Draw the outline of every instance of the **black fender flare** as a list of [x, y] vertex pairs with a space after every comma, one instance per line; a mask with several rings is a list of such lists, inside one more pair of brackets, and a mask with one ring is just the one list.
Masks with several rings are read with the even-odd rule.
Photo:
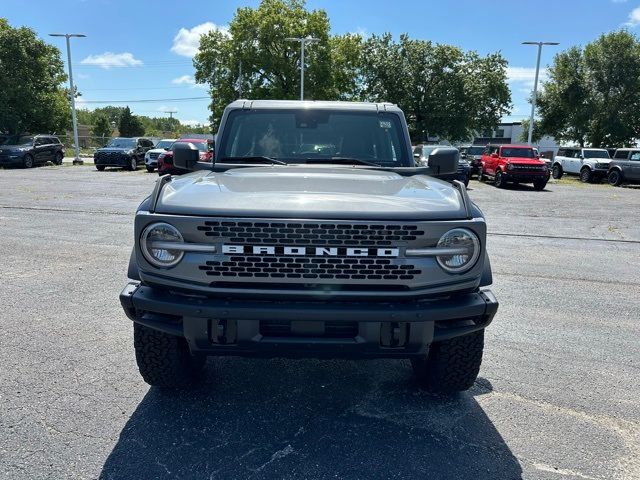
[[480, 287], [491, 285], [493, 283], [492, 270], [490, 260], [487, 252], [485, 250], [484, 259], [484, 264], [480, 282]]
[[127, 273], [127, 276], [129, 279], [141, 281], [140, 275], [135, 252], [135, 246], [131, 252]]

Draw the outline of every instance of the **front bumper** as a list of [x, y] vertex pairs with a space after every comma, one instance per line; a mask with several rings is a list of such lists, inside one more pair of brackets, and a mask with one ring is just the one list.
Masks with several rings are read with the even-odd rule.
[[504, 175], [506, 180], [510, 182], [525, 183], [531, 183], [542, 180], [548, 181], [550, 177], [549, 171], [543, 172], [535, 172], [519, 173], [515, 173], [507, 171]]
[[94, 156], [94, 164], [100, 166], [122, 167], [126, 167], [130, 165], [131, 159], [130, 155], [121, 154], [123, 155], [98, 156]]
[[120, 300], [126, 315], [135, 322], [160, 331], [185, 338], [193, 352], [217, 355], [276, 357], [385, 358], [406, 358], [425, 354], [430, 343], [464, 335], [485, 328], [492, 320], [498, 308], [498, 303], [491, 290], [482, 290], [453, 297], [417, 301], [373, 302], [314, 302], [235, 300], [224, 298], [208, 298], [183, 295], [132, 282], [121, 291]]
[[23, 155], [16, 154], [13, 154], [9, 155], [0, 155], [0, 165], [9, 166], [22, 164], [23, 160]]

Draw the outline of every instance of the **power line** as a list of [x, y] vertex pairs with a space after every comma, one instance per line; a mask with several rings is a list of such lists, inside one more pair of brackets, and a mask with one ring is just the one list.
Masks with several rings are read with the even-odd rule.
[[126, 100], [85, 100], [80, 103], [87, 104], [99, 104], [122, 103], [140, 103], [163, 102], [193, 101], [196, 100], [210, 99], [210, 96], [203, 96], [199, 97], [191, 97], [175, 98], [153, 99]]

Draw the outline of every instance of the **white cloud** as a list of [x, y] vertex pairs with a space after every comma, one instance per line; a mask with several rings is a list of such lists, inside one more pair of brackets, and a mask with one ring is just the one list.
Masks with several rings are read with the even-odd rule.
[[79, 79], [89, 79], [90, 77], [90, 75], [82, 73], [80, 73], [77, 75]]
[[611, 0], [613, 4], [614, 3], [625, 3], [628, 1], [626, 0]]
[[195, 85], [195, 79], [190, 75], [183, 75], [174, 79], [173, 79], [171, 83], [179, 85]]
[[[516, 84], [521, 92], [529, 92], [533, 89], [535, 78], [535, 68], [525, 67], [507, 67], [507, 78], [509, 83]], [[548, 70], [545, 68], [541, 68], [539, 75], [539, 84], [547, 80], [548, 76]]]
[[179, 55], [189, 57], [193, 57], [198, 51], [201, 36], [213, 30], [218, 30], [228, 35], [228, 27], [224, 26], [218, 26], [211, 22], [205, 22], [190, 29], [184, 28], [180, 28], [173, 41], [173, 46], [171, 47], [171, 51]]
[[634, 9], [629, 13], [628, 21], [626, 24], [627, 26], [634, 27], [640, 25], [640, 7], [638, 7]]
[[119, 53], [106, 52], [99, 55], [90, 55], [81, 61], [81, 64], [90, 65], [97, 65], [104, 69], [108, 69], [114, 67], [131, 67], [144, 65], [142, 61], [134, 57], [131, 53], [127, 52]]

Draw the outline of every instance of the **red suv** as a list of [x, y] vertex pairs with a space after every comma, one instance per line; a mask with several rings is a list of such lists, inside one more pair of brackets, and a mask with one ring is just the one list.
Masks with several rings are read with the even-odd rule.
[[494, 185], [499, 188], [505, 187], [508, 182], [515, 183], [532, 183], [536, 190], [543, 190], [548, 182], [550, 174], [547, 165], [539, 157], [532, 147], [524, 145], [496, 145], [488, 144], [483, 153], [478, 177], [482, 181], [488, 177], [494, 179]]
[[[173, 162], [173, 152], [172, 149], [161, 154], [158, 158], [157, 169], [160, 176], [168, 174], [181, 175], [179, 174], [187, 173], [187, 171], [174, 167]], [[212, 143], [208, 140], [199, 138], [199, 139], [182, 138], [173, 143], [192, 143], [200, 150], [200, 161], [205, 162], [211, 162], [213, 157]]]

